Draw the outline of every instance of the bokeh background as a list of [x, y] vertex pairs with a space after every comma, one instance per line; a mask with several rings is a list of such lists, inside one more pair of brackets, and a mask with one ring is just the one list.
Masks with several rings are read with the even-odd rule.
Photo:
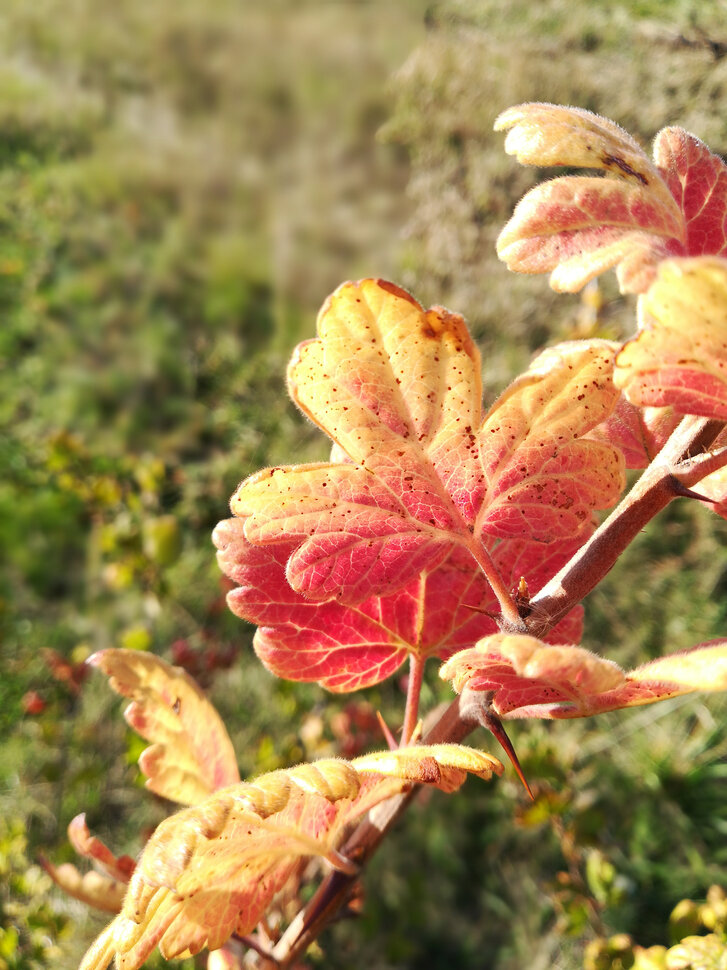
[[[512, 276], [494, 257], [494, 239], [521, 194], [548, 172], [521, 169], [504, 151], [492, 121], [505, 107], [530, 99], [575, 104], [611, 116], [647, 144], [661, 126], [680, 123], [720, 153], [727, 152], [727, 4], [713, 0], [509, 0], [349, 0], [2, 0], [0, 24], [0, 968], [72, 967], [104, 921], [51, 889], [37, 859], [72, 860], [64, 829], [78, 811], [116, 851], [133, 853], [170, 807], [145, 792], [135, 762], [143, 744], [125, 728], [119, 704], [99, 675], [83, 681], [83, 659], [109, 645], [151, 650], [188, 668], [206, 685], [230, 727], [244, 775], [378, 743], [370, 718], [378, 706], [396, 723], [404, 699], [399, 679], [350, 698], [328, 695], [316, 686], [277, 682], [259, 666], [249, 646], [253, 631], [228, 613], [209, 535], [239, 480], [265, 464], [323, 458], [327, 444], [286, 399], [284, 369], [295, 342], [313, 335], [316, 309], [339, 282], [369, 274], [393, 278], [426, 303], [441, 302], [466, 315], [482, 351], [488, 401], [549, 341], [594, 335], [618, 338], [633, 329], [633, 307], [608, 280], [586, 298], [553, 295], [544, 279]], [[642, 944], [668, 942], [667, 918], [675, 902], [725, 879], [727, 856], [727, 706], [721, 697], [695, 697], [582, 723], [513, 726], [513, 738], [539, 799], [531, 807], [511, 775], [490, 785], [470, 781], [456, 800], [435, 795], [413, 809], [369, 870], [363, 916], [332, 928], [309, 957], [311, 965], [330, 967], [576, 968], [594, 935], [626, 931]], [[627, 665], [725, 633], [726, 523], [682, 501], [645, 532], [588, 603], [586, 644]], [[423, 699], [426, 707], [447, 696], [432, 663]]]

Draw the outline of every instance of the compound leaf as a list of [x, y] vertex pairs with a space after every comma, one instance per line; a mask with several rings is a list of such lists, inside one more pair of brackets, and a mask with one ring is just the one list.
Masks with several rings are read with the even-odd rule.
[[727, 640], [719, 640], [697, 646], [688, 651], [657, 659], [626, 673], [619, 666], [580, 647], [569, 645], [550, 645], [529, 636], [496, 634], [480, 641], [477, 645], [454, 656], [441, 668], [440, 677], [452, 680], [455, 689], [493, 692], [492, 708], [502, 717], [570, 718], [586, 716], [627, 707], [642, 705], [697, 690], [727, 690]]
[[671, 406], [678, 414], [692, 414], [727, 421], [727, 260], [713, 257], [668, 260], [659, 266], [657, 278], [649, 290], [639, 298], [640, 331], [636, 337], [625, 344], [616, 359], [615, 382], [633, 404], [640, 406]]
[[429, 783], [450, 792], [459, 786], [468, 772], [486, 778], [503, 770], [499, 760], [461, 745], [438, 745], [407, 748], [365, 756], [352, 762], [332, 759], [268, 774], [214, 793], [198, 806], [182, 810], [161, 823], [142, 852], [120, 914], [90, 948], [80, 970], [102, 970], [115, 955], [120, 970], [137, 970], [157, 945], [165, 958], [221, 947], [233, 933], [243, 936], [255, 927], [276, 895], [297, 872], [301, 861], [317, 855], [339, 866], [352, 865], [335, 852], [349, 824], [379, 802], [415, 783]]
[[108, 649], [94, 654], [88, 661], [109, 676], [111, 686], [118, 694], [132, 698], [124, 713], [127, 723], [145, 739], [152, 743], [139, 758], [140, 768], [147, 777], [146, 786], [155, 793], [181, 804], [195, 804], [217, 789], [239, 781], [239, 774], [232, 744], [220, 717], [192, 678], [181, 668], [172, 666], [154, 655], [134, 650]]
[[551, 284], [555, 290], [576, 291], [597, 274], [616, 266], [622, 292], [645, 292], [653, 280], [659, 262], [668, 257], [727, 253], [727, 166], [698, 139], [679, 128], [665, 128], [655, 138], [653, 164], [635, 141], [610, 120], [580, 109], [544, 104], [524, 104], [505, 111], [495, 122], [496, 130], [508, 130], [505, 149], [525, 164], [574, 167], [601, 170], [605, 176], [563, 176], [537, 186], [524, 196], [498, 238], [498, 253], [512, 270], [532, 273], [551, 272]]

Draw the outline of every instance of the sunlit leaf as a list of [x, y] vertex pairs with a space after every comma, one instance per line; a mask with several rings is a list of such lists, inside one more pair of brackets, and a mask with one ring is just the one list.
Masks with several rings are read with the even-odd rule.
[[450, 792], [459, 786], [468, 772], [486, 778], [503, 770], [496, 758], [461, 745], [438, 745], [407, 748], [365, 756], [352, 762], [327, 760], [265, 775], [250, 783], [242, 783], [214, 793], [198, 806], [180, 811], [160, 824], [142, 852], [120, 914], [87, 953], [80, 970], [102, 970], [115, 955], [120, 970], [137, 970], [157, 945], [167, 959], [204, 948], [217, 949], [234, 933], [243, 936], [255, 927], [276, 895], [299, 868], [300, 861], [318, 855], [336, 865], [350, 864], [335, 853], [348, 825], [371, 807], [415, 782], [432, 784]]
[[89, 906], [107, 912], [116, 913], [120, 912], [127, 887], [127, 882], [113, 879], [94, 870], [81, 873], [75, 865], [67, 862], [57, 867], [42, 857], [41, 862], [44, 869], [53, 880], [65, 893]]
[[95, 862], [112, 879], [116, 881], [126, 883], [135, 869], [135, 862], [129, 855], [117, 856], [97, 837], [91, 834], [86, 824], [85, 814], [79, 814], [71, 822], [68, 827], [68, 834], [71, 845], [78, 854]]
[[[374, 597], [354, 606], [344, 606], [337, 601], [315, 602], [294, 591], [285, 580], [285, 566], [293, 544], [254, 546], [245, 539], [244, 520], [234, 518], [220, 523], [213, 534], [221, 569], [240, 586], [227, 595], [232, 612], [259, 626], [253, 642], [260, 660], [276, 675], [294, 680], [317, 681], [332, 691], [348, 691], [376, 684], [394, 672], [411, 653], [422, 658], [433, 656], [443, 659], [498, 629], [490, 614], [497, 613], [498, 605], [487, 582], [466, 551], [456, 546], [445, 561], [430, 572], [426, 570], [400, 590], [383, 597]], [[505, 582], [512, 588], [525, 578], [530, 596], [534, 596], [578, 548], [591, 529], [587, 528], [582, 535], [573, 540], [547, 544], [518, 540], [500, 543], [491, 556]], [[578, 642], [581, 634], [583, 608], [577, 607], [551, 632], [558, 642]]]
[[683, 417], [673, 407], [639, 407], [633, 404], [622, 394], [619, 398], [616, 407], [606, 419], [589, 433], [587, 437], [603, 442], [619, 449], [624, 457], [626, 469], [644, 469], [656, 457]]
[[670, 260], [660, 265], [656, 282], [639, 300], [640, 333], [626, 344], [617, 357], [614, 379], [632, 403], [642, 406], [670, 406], [679, 414], [693, 414], [727, 421], [727, 260], [702, 256], [696, 259]]
[[697, 690], [711, 691], [727, 689], [727, 641], [721, 640], [697, 646], [690, 650], [654, 660], [627, 673], [614, 663], [577, 646], [547, 644], [532, 637], [497, 634], [484, 639], [475, 646], [452, 657], [441, 669], [440, 676], [453, 682], [455, 689], [493, 692], [492, 706], [496, 713], [505, 717], [571, 718], [582, 717], [617, 709], [642, 705]]
[[664, 128], [655, 139], [653, 164], [636, 142], [613, 122], [581, 109], [534, 103], [511, 108], [497, 118], [495, 129], [508, 131], [505, 148], [525, 165], [562, 166], [600, 170], [605, 176], [563, 176], [537, 186], [525, 195], [498, 239], [498, 253], [512, 270], [534, 273], [551, 272], [551, 284], [555, 290], [575, 291], [602, 271], [615, 266], [623, 292], [644, 292], [652, 282], [659, 262], [668, 257], [727, 253], [727, 166], [698, 139], [679, 128]]
[[600, 340], [562, 346], [540, 356], [528, 373], [507, 391], [482, 420], [478, 357], [462, 318], [440, 308], [425, 311], [407, 294], [382, 280], [343, 284], [329, 299], [319, 315], [319, 338], [300, 346], [289, 370], [292, 397], [346, 454], [347, 461], [266, 469], [246, 480], [232, 498], [232, 511], [245, 521], [245, 537], [253, 544], [295, 543], [287, 552], [286, 578], [293, 588], [310, 598], [354, 604], [401, 589], [425, 572], [434, 572], [459, 545], [480, 562], [488, 537], [515, 537], [545, 542], [574, 537], [590, 519], [593, 509], [612, 505], [623, 486], [621, 455], [613, 448], [581, 438], [606, 417], [618, 398], [611, 377], [614, 347]]
[[111, 686], [118, 694], [133, 699], [123, 714], [129, 725], [152, 745], [141, 754], [138, 765], [147, 777], [146, 787], [158, 794], [182, 804], [195, 804], [217, 789], [239, 781], [239, 774], [231, 741], [219, 716], [195, 682], [182, 668], [171, 666], [156, 656], [143, 652], [109, 648], [93, 655], [89, 661], [109, 676]]

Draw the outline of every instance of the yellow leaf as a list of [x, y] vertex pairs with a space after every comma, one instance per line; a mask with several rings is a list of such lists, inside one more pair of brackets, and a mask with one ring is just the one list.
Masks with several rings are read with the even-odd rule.
[[147, 779], [146, 786], [155, 793], [182, 804], [195, 804], [216, 790], [239, 781], [239, 774], [231, 741], [219, 716], [192, 678], [181, 668], [171, 666], [152, 654], [111, 648], [96, 654], [88, 661], [103, 670], [110, 677], [110, 685], [118, 693], [133, 700], [123, 713], [129, 725], [152, 744], [140, 755], [139, 764]]

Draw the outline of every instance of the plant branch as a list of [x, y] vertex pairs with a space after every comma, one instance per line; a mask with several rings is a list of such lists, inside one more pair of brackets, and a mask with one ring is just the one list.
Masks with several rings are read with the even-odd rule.
[[[273, 949], [272, 956], [277, 966], [284, 968], [294, 964], [323, 930], [334, 918], [353, 892], [357, 878], [337, 870], [327, 875], [306, 907], [298, 913]], [[374, 854], [390, 829], [406, 810], [417, 792], [418, 786], [412, 785], [410, 789], [375, 807], [357, 827], [341, 848], [340, 853], [362, 868]], [[424, 734], [423, 743], [460, 742], [479, 724], [479, 709], [482, 704], [482, 696], [465, 690], [444, 711], [433, 726]]]
[[[648, 522], [688, 485], [701, 479], [705, 465], [712, 469], [708, 459], [698, 459], [710, 446], [723, 426], [721, 422], [687, 416], [629, 493], [576, 555], [532, 600], [533, 615], [528, 619], [528, 631], [543, 636], [605, 576], [621, 553]], [[334, 870], [324, 878], [310, 902], [296, 916], [274, 947], [271, 955], [274, 967], [288, 968], [300, 958], [351, 897], [357, 883], [357, 875]], [[391, 828], [406, 810], [416, 794], [417, 786], [378, 805], [355, 829], [340, 850], [340, 854], [363, 869]], [[463, 740], [483, 719], [482, 705], [487, 702], [485, 695], [465, 689], [447, 708], [422, 739], [424, 743], [455, 742]], [[470, 550], [490, 582], [502, 609], [501, 624], [522, 630], [524, 625], [513, 600], [488, 556], [473, 543]], [[262, 958], [255, 964], [259, 970], [272, 964]], [[408, 723], [416, 716], [407, 714], [403, 737], [407, 737]], [[726, 459], [720, 457], [711, 462], [721, 468]], [[412, 668], [410, 689], [415, 673]]]
[[[584, 545], [530, 602], [532, 613], [528, 620], [528, 630], [532, 635], [543, 637], [604, 578], [622, 553], [653, 517], [683, 492], [683, 486], [696, 483], [704, 476], [695, 471], [694, 462], [708, 449], [723, 427], [723, 423], [687, 415], [631, 490]], [[686, 473], [680, 474], [682, 462]]]

